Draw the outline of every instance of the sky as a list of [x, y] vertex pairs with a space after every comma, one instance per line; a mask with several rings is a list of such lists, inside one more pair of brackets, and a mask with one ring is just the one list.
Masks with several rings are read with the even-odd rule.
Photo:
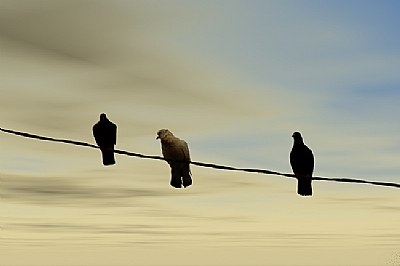
[[[291, 135], [298, 130], [315, 155], [315, 175], [400, 183], [400, 126], [398, 116], [400, 112], [400, 34], [399, 1], [309, 1], [305, 0], [263, 1], [192, 1], [0, 0], [0, 127], [47, 136], [95, 143], [91, 131], [103, 111], [118, 126], [117, 149], [151, 155], [161, 155], [160, 142], [155, 140], [158, 129], [167, 128], [189, 144], [192, 160], [239, 167], [258, 168], [290, 173], [289, 155], [293, 142]], [[175, 189], [169, 186], [170, 170], [166, 162], [116, 155], [116, 165], [109, 167], [102, 166], [100, 152], [94, 149], [58, 143], [46, 142], [0, 133], [0, 265], [340, 265], [400, 265], [400, 195], [397, 188], [321, 181], [313, 181], [313, 197], [299, 197], [296, 192], [296, 180], [279, 176], [227, 171], [192, 166], [193, 185], [185, 189]]]

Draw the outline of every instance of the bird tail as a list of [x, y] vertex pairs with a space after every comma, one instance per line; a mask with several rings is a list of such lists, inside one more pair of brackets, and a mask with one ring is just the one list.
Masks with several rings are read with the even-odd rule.
[[189, 164], [185, 165], [185, 167], [183, 167], [182, 175], [183, 185], [185, 188], [191, 185], [192, 185], [191, 171], [190, 170]]
[[312, 177], [308, 175], [306, 176], [297, 176], [298, 182], [297, 193], [302, 196], [312, 196]]
[[113, 147], [103, 147], [101, 148], [103, 164], [104, 166], [113, 165], [115, 164], [114, 151]]
[[191, 185], [192, 185], [192, 180], [190, 171], [189, 164], [176, 163], [172, 163], [170, 164], [171, 168], [171, 179], [170, 183], [172, 187], [178, 188], [185, 187], [185, 188]]
[[170, 184], [171, 186], [176, 188], [180, 188], [182, 187], [182, 183], [181, 174], [177, 166], [173, 164], [171, 164], [171, 179]]

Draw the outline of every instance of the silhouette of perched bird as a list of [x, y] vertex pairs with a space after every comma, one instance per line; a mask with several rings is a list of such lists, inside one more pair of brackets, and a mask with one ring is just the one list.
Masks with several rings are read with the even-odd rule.
[[188, 145], [185, 141], [178, 138], [174, 136], [172, 132], [167, 129], [162, 129], [157, 132], [157, 139], [161, 139], [161, 145], [163, 157], [166, 159], [171, 168], [171, 178], [170, 185], [176, 188], [186, 187], [191, 185], [192, 181], [190, 167], [190, 157]]
[[103, 165], [108, 166], [106, 165], [111, 165], [115, 164], [114, 151], [114, 146], [116, 143], [117, 130], [117, 126], [113, 123], [107, 118], [106, 114], [102, 113], [100, 116], [100, 121], [96, 123], [93, 127], [93, 135], [98, 146], [99, 146], [102, 153], [102, 157]]
[[297, 193], [302, 196], [312, 196], [312, 175], [314, 167], [314, 157], [312, 151], [304, 144], [302, 136], [299, 132], [294, 132], [292, 136], [294, 140], [293, 146], [290, 155], [290, 163], [293, 171], [298, 181]]

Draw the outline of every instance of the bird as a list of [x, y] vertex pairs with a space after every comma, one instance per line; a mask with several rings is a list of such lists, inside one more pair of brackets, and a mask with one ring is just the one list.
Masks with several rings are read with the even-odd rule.
[[292, 136], [294, 140], [293, 146], [290, 155], [290, 162], [293, 172], [295, 176], [298, 181], [297, 188], [297, 193], [302, 196], [312, 196], [312, 175], [314, 168], [314, 156], [311, 149], [304, 144], [303, 139], [300, 132], [294, 132]]
[[182, 184], [184, 188], [192, 185], [192, 180], [190, 168], [190, 157], [188, 145], [185, 141], [178, 138], [174, 136], [172, 132], [167, 129], [162, 129], [157, 132], [156, 139], [160, 139], [161, 143], [162, 153], [164, 158], [170, 166], [171, 170], [171, 177], [170, 186], [177, 188], [182, 188]]
[[104, 166], [113, 165], [115, 164], [114, 151], [114, 145], [116, 145], [117, 130], [117, 126], [108, 119], [105, 113], [101, 113], [100, 116], [100, 120], [94, 125], [92, 130], [95, 140], [101, 151], [102, 155], [102, 161]]

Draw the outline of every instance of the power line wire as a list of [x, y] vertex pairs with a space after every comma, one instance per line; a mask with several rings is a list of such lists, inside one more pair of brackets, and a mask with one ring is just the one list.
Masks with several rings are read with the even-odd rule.
[[[234, 171], [238, 171], [263, 174], [270, 175], [275, 175], [287, 177], [291, 178], [295, 178], [294, 174], [282, 173], [278, 172], [269, 170], [262, 169], [240, 168], [229, 166], [220, 165], [209, 163], [198, 162], [194, 161], [190, 161], [191, 164], [196, 165], [202, 167], [218, 169], [223, 170]], [[28, 138], [37, 139], [44, 141], [58, 142], [65, 143], [78, 146], [83, 146], [92, 148], [99, 149], [99, 147], [95, 145], [88, 143], [79, 141], [75, 141], [66, 139], [61, 139], [49, 137], [42, 136], [34, 134], [23, 132], [7, 129], [0, 128], [0, 131], [10, 134], [12, 134]], [[380, 186], [400, 188], [400, 184], [397, 183], [387, 182], [369, 181], [360, 179], [348, 178], [332, 178], [313, 176], [312, 180], [325, 181], [348, 183], [353, 183], [368, 184], [376, 186]], [[138, 153], [131, 152], [122, 150], [114, 150], [115, 153], [129, 156], [148, 159], [159, 160], [168, 161], [160, 156], [145, 155]]]

